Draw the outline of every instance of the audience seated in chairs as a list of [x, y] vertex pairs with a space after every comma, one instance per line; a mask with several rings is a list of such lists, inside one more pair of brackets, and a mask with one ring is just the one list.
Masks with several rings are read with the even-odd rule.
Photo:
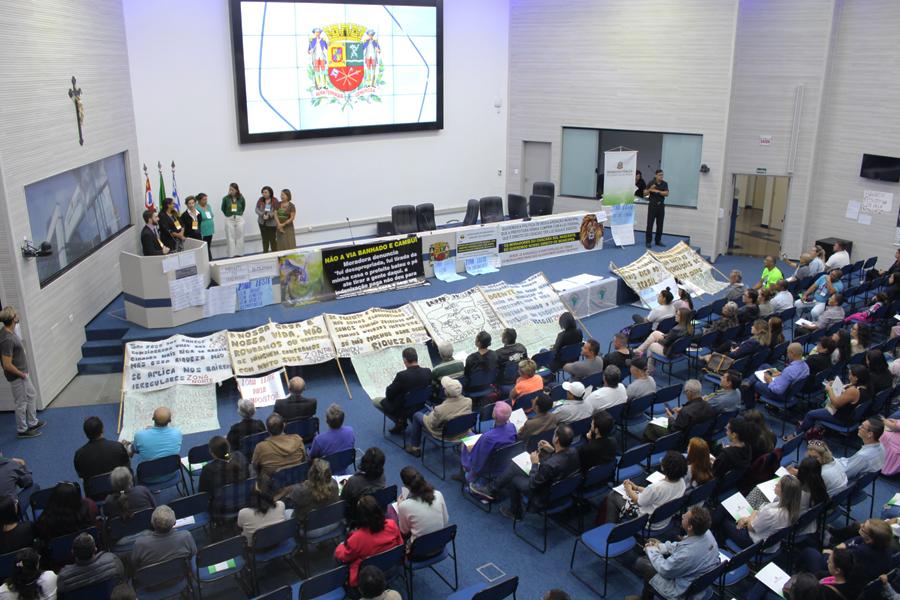
[[311, 417], [316, 415], [317, 405], [317, 399], [303, 396], [306, 386], [305, 380], [300, 377], [292, 377], [289, 381], [289, 388], [290, 394], [287, 398], [276, 400], [273, 412], [278, 414], [286, 421], [290, 421], [298, 419]]
[[230, 447], [236, 450], [240, 447], [240, 440], [248, 436], [264, 432], [266, 429], [265, 424], [260, 420], [254, 418], [256, 410], [255, 405], [252, 400], [246, 399], [240, 399], [237, 404], [237, 410], [242, 420], [232, 425], [226, 437]]
[[[509, 397], [513, 405], [514, 409], [521, 408], [517, 403], [518, 397], [540, 391], [544, 389], [544, 381], [542, 377], [536, 374], [537, 370], [537, 366], [533, 360], [528, 359], [524, 359], [518, 362], [518, 377], [513, 388], [510, 392]], [[531, 413], [533, 408], [529, 407], [524, 412]]]
[[742, 281], [742, 271], [735, 269], [730, 272], [729, 277], [729, 284], [725, 289], [724, 297], [730, 302], [738, 302], [743, 296], [747, 288]]
[[[629, 478], [624, 481], [625, 498], [617, 493], [612, 493], [607, 497], [606, 508], [606, 523], [613, 523], [634, 518], [643, 515], [652, 515], [655, 510], [666, 503], [681, 497], [685, 495], [686, 485], [684, 479], [687, 472], [687, 462], [683, 455], [675, 451], [667, 451], [660, 463], [660, 470], [665, 478], [645, 486], [636, 485]], [[650, 524], [650, 531], [666, 529], [670, 523], [665, 520], [660, 522]]]
[[58, 579], [56, 573], [50, 570], [40, 571], [40, 555], [33, 548], [25, 548], [18, 552], [13, 566], [11, 575], [0, 587], [0, 599], [7, 600], [31, 599], [50, 600], [57, 598], [57, 583]]
[[687, 432], [695, 425], [705, 422], [709, 422], [716, 418], [716, 410], [708, 404], [701, 394], [702, 387], [699, 381], [695, 379], [689, 379], [683, 386], [686, 402], [683, 406], [673, 408], [665, 407], [665, 413], [668, 418], [668, 428], [651, 423], [647, 425], [643, 435], [646, 440], [655, 441], [665, 435], [677, 432]]
[[[445, 376], [441, 381], [445, 396], [444, 401], [430, 410], [424, 409], [414, 414], [412, 420], [412, 424], [410, 428], [410, 444], [405, 450], [414, 456], [420, 456], [421, 452], [423, 428], [431, 436], [440, 439], [445, 424], [455, 417], [471, 413], [472, 409], [472, 399], [462, 395], [463, 390], [462, 385], [458, 380]], [[465, 432], [456, 439], [464, 437], [470, 432]]]
[[621, 379], [621, 372], [618, 367], [612, 365], [608, 365], [604, 368], [603, 375], [603, 386], [596, 389], [585, 398], [585, 403], [589, 405], [591, 409], [591, 414], [600, 410], [608, 409], [620, 404], [624, 404], [627, 400], [627, 392], [625, 386], [620, 383]]
[[489, 431], [482, 433], [470, 451], [465, 444], [461, 445], [461, 456], [460, 460], [463, 473], [458, 476], [454, 475], [454, 479], [463, 480], [467, 483], [475, 482], [485, 476], [494, 475], [483, 471], [488, 464], [488, 459], [494, 449], [516, 442], [516, 431], [514, 425], [509, 420], [512, 410], [508, 403], [499, 401], [494, 404], [492, 416], [493, 420], [493, 426]]
[[884, 391], [893, 387], [893, 376], [890, 371], [889, 366], [882, 350], [878, 349], [867, 350], [864, 362], [869, 371], [869, 387], [872, 398], [874, 399], [876, 395]]
[[843, 292], [842, 273], [840, 269], [835, 269], [827, 273], [820, 276], [801, 296], [794, 304], [798, 317], [806, 316], [808, 313], [813, 321], [817, 320], [819, 315], [825, 310], [828, 298], [833, 294]]
[[599, 343], [593, 339], [588, 339], [583, 343], [581, 353], [581, 359], [575, 362], [569, 363], [563, 366], [563, 371], [569, 374], [572, 380], [580, 381], [596, 373], [602, 372], [604, 367], [604, 360], [599, 356], [600, 348]]
[[817, 330], [825, 330], [838, 323], [842, 323], [845, 317], [845, 313], [843, 306], [844, 299], [841, 293], [835, 293], [828, 298], [825, 309], [821, 312], [812, 324], [813, 325], [798, 324], [795, 329], [794, 338], [813, 332]]
[[726, 426], [727, 444], [718, 448], [713, 464], [713, 474], [719, 480], [732, 470], [745, 470], [750, 466], [752, 459], [750, 444], [755, 432], [754, 427], [742, 417], [735, 417], [730, 420]]
[[74, 467], [77, 474], [84, 482], [97, 475], [108, 473], [117, 467], [130, 467], [130, 459], [128, 453], [123, 444], [117, 441], [107, 440], [104, 436], [104, 426], [102, 420], [95, 416], [90, 416], [83, 422], [83, 429], [88, 441], [76, 451], [74, 458]]
[[133, 443], [124, 442], [131, 452], [140, 455], [141, 462], [145, 462], [171, 455], [179, 455], [181, 451], [183, 436], [180, 428], [171, 424], [171, 410], [166, 407], [158, 407], [153, 414], [153, 426], [135, 432]]
[[[733, 328], [740, 324], [737, 317], [738, 307], [735, 301], [728, 301], [723, 307], [721, 317], [715, 320], [707, 327], [703, 331], [704, 334], [714, 332], [723, 332]], [[724, 342], [730, 346], [730, 342]], [[716, 348], [718, 351], [722, 348]]]
[[306, 461], [306, 449], [302, 438], [298, 434], [284, 434], [284, 421], [280, 415], [273, 413], [266, 419], [266, 426], [270, 436], [256, 445], [252, 456], [251, 463], [259, 475], [271, 475], [283, 468], [295, 466]]
[[547, 394], [540, 394], [533, 404], [534, 408], [534, 412], [531, 418], [527, 419], [518, 431], [516, 435], [518, 440], [527, 440], [533, 436], [555, 429], [558, 423], [558, 415], [551, 412], [553, 407], [553, 401]]
[[165, 505], [160, 505], [154, 510], [151, 517], [151, 530], [145, 532], [138, 537], [134, 544], [131, 555], [131, 567], [134, 572], [146, 566], [178, 558], [190, 559], [196, 555], [197, 551], [196, 543], [190, 532], [173, 529], [176, 521], [175, 515], [171, 508]]
[[617, 445], [613, 435], [615, 427], [615, 421], [607, 411], [602, 410], [593, 415], [590, 429], [587, 433], [585, 443], [578, 448], [580, 468], [585, 472], [598, 465], [607, 464], [616, 460]]
[[379, 568], [373, 565], [369, 565], [359, 570], [358, 581], [359, 584], [358, 589], [361, 600], [402, 600], [400, 593], [392, 589], [388, 589], [384, 574]]
[[885, 293], [879, 292], [870, 300], [868, 305], [863, 309], [845, 317], [842, 323], [863, 323], [871, 326], [877, 322], [877, 314], [889, 301]]
[[394, 520], [385, 518], [385, 514], [382, 508], [371, 495], [363, 495], [357, 502], [355, 511], [359, 527], [350, 533], [344, 542], [337, 546], [334, 552], [335, 559], [350, 566], [350, 571], [348, 583], [351, 588], [356, 588], [358, 584], [359, 568], [363, 560], [404, 543], [398, 525]]
[[793, 296], [788, 288], [788, 282], [783, 279], [775, 283], [773, 287], [775, 294], [769, 302], [774, 314], [777, 314], [789, 309], [793, 306]]
[[607, 366], [614, 365], [622, 371], [628, 367], [628, 361], [632, 360], [634, 356], [632, 349], [628, 345], [628, 335], [622, 332], [617, 332], [613, 338], [613, 349], [603, 357], [603, 364]]
[[496, 351], [498, 372], [500, 376], [498, 383], [503, 384], [511, 384], [515, 382], [511, 381], [503, 381], [504, 370], [508, 361], [517, 364], [523, 360], [528, 359], [527, 349], [521, 343], [517, 342], [517, 331], [513, 328], [505, 328], [501, 335], [501, 343], [504, 345]]
[[558, 323], [561, 330], [558, 334], [556, 339], [551, 349], [554, 354], [550, 364], [551, 370], [556, 371], [562, 369], [565, 364], [561, 359], [561, 352], [563, 348], [576, 344], [581, 344], [583, 340], [583, 334], [577, 325], [575, 317], [569, 312], [563, 312], [559, 318]]
[[777, 438], [775, 434], [771, 431], [765, 418], [761, 412], [755, 409], [751, 409], [743, 412], [741, 416], [749, 423], [752, 428], [752, 440], [750, 444], [752, 460], [773, 451], [776, 446]]
[[800, 551], [797, 562], [798, 570], [810, 572], [821, 577], [827, 575], [828, 568], [827, 563], [829, 554], [838, 549], [846, 549], [852, 554], [860, 568], [860, 574], [866, 583], [891, 569], [892, 544], [895, 544], [890, 525], [883, 519], [871, 518], [861, 523], [852, 523], [847, 527], [837, 531], [832, 537], [833, 549], [819, 552], [817, 548], [805, 548]]
[[337, 403], [332, 403], [327, 409], [325, 417], [328, 429], [319, 433], [312, 443], [309, 454], [310, 458], [324, 457], [350, 449], [355, 448], [355, 434], [352, 426], [344, 425], [345, 413]]
[[226, 438], [221, 436], [213, 436], [208, 443], [209, 452], [212, 459], [202, 467], [198, 485], [198, 492], [209, 493], [212, 500], [219, 491], [227, 485], [243, 482], [250, 477], [250, 469], [246, 458], [239, 450], [232, 450]]
[[143, 510], [156, 507], [156, 502], [151, 491], [143, 485], [134, 486], [133, 475], [127, 467], [117, 467], [110, 473], [110, 481], [112, 493], [108, 495], [103, 506], [103, 513], [107, 518], [118, 517], [125, 519], [129, 519], [133, 513]]
[[712, 460], [709, 445], [705, 439], [698, 437], [692, 437], [688, 443], [686, 460], [687, 462], [687, 472], [685, 476], [685, 482], [688, 489], [696, 488], [714, 479], [712, 467]]
[[718, 546], [711, 530], [711, 516], [704, 507], [695, 506], [686, 511], [681, 518], [681, 525], [686, 535], [681, 540], [673, 542], [661, 542], [655, 539], [648, 540], [644, 547], [645, 556], [638, 558], [634, 568], [644, 581], [644, 587], [641, 598], [645, 600], [652, 600], [658, 595], [664, 598], [681, 598], [695, 579], [717, 567], [720, 562]]
[[280, 500], [275, 500], [275, 492], [272, 479], [266, 475], [260, 475], [256, 480], [254, 488], [251, 494], [249, 506], [240, 509], [237, 518], [237, 525], [249, 545], [251, 543], [255, 532], [267, 526], [282, 522], [286, 519], [284, 502]]
[[0, 456], [0, 497], [7, 496], [15, 496], [22, 489], [30, 488], [33, 484], [33, 479], [32, 474], [28, 468], [24, 459], [18, 458], [9, 458]]
[[[718, 509], [721, 519], [723, 534], [721, 540], [729, 539], [741, 548], [745, 548], [754, 543], [765, 540], [778, 531], [794, 524], [800, 516], [802, 490], [801, 485], [797, 478], [791, 475], [786, 475], [779, 479], [775, 486], [775, 492], [776, 500], [762, 505], [748, 516], [740, 518], [735, 522], [722, 507]], [[777, 545], [768, 550], [772, 553], [777, 549]]]
[[741, 394], [739, 389], [741, 382], [741, 374], [737, 371], [729, 370], [720, 377], [720, 386], [718, 389], [704, 397], [710, 407], [714, 409], [717, 414], [727, 413], [738, 411], [741, 407]]
[[449, 516], [442, 492], [435, 490], [415, 468], [408, 466], [401, 469], [400, 476], [405, 490], [398, 499], [397, 508], [398, 523], [401, 533], [410, 545], [419, 537], [442, 529], [449, 524]]
[[361, 497], [387, 487], [384, 475], [385, 456], [382, 450], [376, 447], [370, 447], [364, 453], [359, 464], [359, 470], [346, 480], [341, 490], [340, 498], [347, 502], [348, 517], [354, 522], [354, 508]]
[[859, 425], [857, 433], [862, 442], [860, 449], [851, 456], [835, 459], [844, 470], [848, 480], [852, 481], [861, 475], [882, 470], [885, 460], [885, 452], [879, 440], [884, 431], [884, 423], [880, 418], [870, 417]]
[[742, 297], [742, 306], [739, 307], [737, 314], [738, 322], [743, 325], [752, 322], [757, 319], [760, 315], [758, 304], [758, 291], [751, 289], [746, 289]]
[[443, 377], [447, 377], [456, 378], [464, 374], [464, 363], [454, 358], [454, 349], [452, 343], [448, 341], [442, 341], [437, 344], [437, 348], [440, 362], [433, 366], [431, 373], [432, 381], [432, 385], [435, 389], [435, 399], [440, 389], [440, 382]]
[[810, 429], [818, 422], [827, 422], [842, 425], [851, 425], [854, 411], [857, 406], [871, 400], [872, 396], [868, 386], [869, 374], [867, 368], [860, 364], [854, 364], [849, 367], [849, 382], [843, 386], [839, 394], [835, 392], [833, 381], [826, 384], [825, 389], [827, 401], [825, 407], [808, 411], [797, 427], [795, 435], [803, 434]]
[[676, 341], [687, 336], [693, 336], [694, 330], [692, 322], [693, 312], [687, 308], [680, 308], [676, 313], [676, 324], [665, 334], [658, 330], [653, 332], [635, 349], [635, 354], [641, 357], [647, 354], [649, 372], [653, 374], [654, 370], [653, 354], [669, 356], [672, 348]]
[[288, 495], [294, 507], [293, 517], [302, 523], [311, 511], [333, 504], [339, 500], [339, 486], [332, 476], [329, 463], [325, 460], [318, 458], [314, 458], [311, 463], [308, 475], [306, 480], [291, 487]]
[[464, 367], [464, 376], [468, 380], [477, 372], [496, 372], [498, 368], [498, 357], [496, 352], [490, 349], [492, 342], [492, 338], [490, 334], [485, 331], [480, 331], [475, 338], [475, 346], [476, 350], [467, 356]]
[[0, 555], [11, 553], [32, 545], [34, 541], [35, 535], [32, 522], [25, 520], [21, 520], [19, 500], [14, 496], [0, 497]]
[[[807, 456], [816, 460], [821, 466], [821, 476], [825, 485], [826, 493], [831, 496], [845, 488], [848, 482], [847, 477], [842, 465], [836, 461], [826, 443], [822, 440], [809, 440], [807, 447]], [[786, 468], [791, 475], [798, 476], [798, 468], [794, 466]]]
[[668, 287], [658, 293], [657, 300], [658, 306], [651, 309], [649, 313], [645, 316], [637, 314], [632, 314], [632, 319], [634, 323], [641, 323], [650, 322], [654, 324], [652, 329], [655, 329], [659, 322], [675, 315], [675, 308], [673, 304], [674, 296]]
[[789, 345], [787, 351], [788, 364], [783, 371], [771, 368], [767, 369], [764, 375], [765, 382], [761, 381], [753, 373], [742, 385], [742, 394], [744, 406], [748, 408], [755, 408], [758, 396], [781, 401], [785, 400], [785, 396], [794, 382], [808, 377], [809, 373], [808, 365], [803, 361], [803, 346], [795, 342]]
[[428, 387], [431, 383], [431, 370], [418, 365], [418, 353], [414, 348], [408, 347], [402, 351], [404, 369], [396, 374], [392, 383], [387, 386], [384, 397], [377, 397], [372, 399], [373, 405], [390, 419], [395, 422], [395, 426], [389, 431], [393, 434], [401, 434], [407, 428], [407, 416], [404, 412], [404, 401], [408, 392]]
[[93, 501], [82, 497], [77, 486], [69, 482], [61, 482], [55, 486], [48, 499], [47, 505], [35, 522], [35, 534], [45, 543], [56, 537], [71, 534], [96, 525], [97, 509]]
[[57, 581], [57, 588], [59, 593], [63, 594], [106, 581], [112, 580], [116, 583], [120, 583], [125, 580], [125, 572], [121, 560], [112, 552], [98, 551], [94, 537], [88, 533], [80, 533], [73, 541], [72, 549], [75, 562], [62, 567], [59, 573]]
[[628, 401], [634, 400], [657, 392], [657, 385], [654, 378], [648, 372], [648, 360], [642, 356], [631, 360], [629, 368], [632, 380], [626, 389], [626, 395]]
[[[554, 409], [553, 414], [556, 415], [558, 423], [571, 423], [590, 417], [595, 413], [592, 405], [586, 401], [586, 396], [591, 392], [590, 388], [586, 388], [581, 382], [573, 381], [567, 381], [562, 383], [562, 388], [566, 391], [567, 395], [563, 403]], [[612, 367], [607, 365], [606, 370]]]

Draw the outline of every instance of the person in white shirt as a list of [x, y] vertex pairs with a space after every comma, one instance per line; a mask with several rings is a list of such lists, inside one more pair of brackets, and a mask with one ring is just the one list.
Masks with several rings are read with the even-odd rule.
[[585, 397], [591, 390], [590, 385], [587, 389], [581, 382], [573, 381], [567, 381], [562, 384], [563, 389], [567, 392], [567, 397], [564, 402], [552, 411], [557, 417], [559, 424], [570, 423], [584, 419], [589, 418], [593, 415], [593, 410], [591, 405], [585, 401]]
[[624, 385], [620, 383], [621, 377], [621, 372], [618, 367], [609, 364], [603, 371], [604, 386], [599, 388], [588, 395], [585, 399], [585, 403], [591, 407], [593, 413], [627, 402], [627, 391]]
[[415, 468], [408, 466], [401, 470], [401, 479], [404, 485], [404, 492], [409, 491], [398, 499], [397, 511], [399, 519], [399, 528], [404, 538], [408, 538], [409, 545], [418, 537], [441, 529], [447, 526], [449, 519], [447, 508], [442, 493], [434, 489]]
[[[738, 519], [736, 523], [726, 514], [724, 521], [724, 529], [726, 535], [742, 548], [746, 548], [752, 544], [766, 539], [778, 531], [795, 523], [800, 515], [802, 491], [802, 487], [798, 479], [792, 475], [784, 475], [776, 484], [774, 490], [777, 500], [763, 505], [749, 516]], [[779, 545], [775, 545], [768, 551], [773, 552], [778, 550]]]
[[786, 280], [783, 279], [776, 282], [775, 286], [776, 295], [768, 302], [772, 308], [774, 313], [779, 313], [792, 307], [794, 302], [793, 296], [788, 289], [788, 285]]
[[[821, 474], [826, 487], [826, 491], [830, 497], [845, 488], [848, 482], [846, 474], [842, 466], [834, 458], [829, 448], [825, 442], [821, 440], [810, 440], [807, 446], [807, 456], [814, 458], [822, 465]], [[797, 476], [797, 467], [791, 466], [786, 470], [793, 475]]]
[[632, 318], [635, 323], [640, 323], [649, 322], [653, 323], [653, 329], [655, 329], [659, 322], [667, 318], [675, 315], [675, 307], [673, 304], [674, 297], [668, 286], [658, 294], [657, 299], [658, 306], [650, 310], [646, 317], [636, 314], [632, 315]]
[[17, 600], [27, 598], [33, 598], [39, 600], [57, 600], [57, 575], [51, 570], [40, 571], [40, 556], [37, 551], [29, 547], [21, 550], [17, 553], [12, 568], [11, 576], [0, 587], [0, 600]]
[[[623, 484], [627, 499], [630, 503], [637, 506], [638, 516], [645, 514], [651, 515], [658, 508], [668, 502], [684, 496], [686, 488], [684, 478], [687, 473], [687, 462], [683, 455], [675, 451], [668, 451], [660, 463], [660, 470], [666, 478], [644, 487], [638, 486], [626, 479]], [[607, 523], [614, 523], [619, 521], [621, 511], [626, 506], [626, 498], [615, 492], [609, 495], [607, 499]], [[671, 520], [667, 519], [659, 522], [650, 524], [650, 531], [657, 531], [666, 528]]]
[[882, 420], [876, 417], [870, 417], [859, 425], [857, 434], [863, 443], [861, 448], [852, 456], [835, 459], [843, 468], [847, 478], [851, 481], [864, 474], [879, 471], [884, 466], [885, 458], [884, 447], [878, 442], [884, 431], [884, 424]]
[[825, 263], [825, 267], [829, 269], [841, 269], [850, 264], [850, 259], [849, 254], [841, 241], [835, 241], [833, 248], [834, 252]]
[[285, 505], [281, 500], [275, 501], [272, 481], [268, 476], [260, 475], [257, 481], [248, 507], [243, 508], [238, 512], [237, 521], [238, 527], [247, 540], [248, 544], [252, 542], [253, 534], [258, 530], [270, 525], [286, 520]]

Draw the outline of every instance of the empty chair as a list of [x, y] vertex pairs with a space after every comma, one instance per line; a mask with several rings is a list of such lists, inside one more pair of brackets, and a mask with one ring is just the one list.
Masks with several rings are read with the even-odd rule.
[[481, 220], [481, 224], [504, 221], [502, 202], [502, 198], [498, 196], [488, 196], [480, 199], [479, 201]]
[[394, 234], [403, 234], [416, 233], [418, 227], [417, 223], [416, 208], [412, 205], [397, 205], [392, 207], [391, 214]]
[[531, 195], [529, 198], [529, 217], [549, 215], [553, 213], [553, 207], [554, 201], [552, 197], [541, 195]]
[[427, 231], [434, 231], [436, 227], [434, 209], [433, 203], [424, 203], [418, 205], [415, 207], [418, 231], [422, 232]]
[[537, 195], [541, 195], [546, 196], [552, 199], [555, 198], [555, 184], [552, 182], [539, 182], [533, 182], [532, 194]]
[[447, 600], [501, 600], [511, 597], [515, 598], [515, 594], [518, 586], [518, 576], [511, 576], [492, 583], [481, 582], [474, 584], [456, 592], [449, 596]]
[[[349, 566], [343, 565], [312, 577], [304, 581], [299, 584], [299, 600], [341, 600], [345, 597], [344, 592], [344, 585], [348, 578], [349, 574]], [[290, 594], [286, 598], [291, 599]]]
[[466, 213], [464, 217], [463, 225], [472, 225], [476, 224], [478, 220], [479, 210], [479, 201], [476, 199], [469, 199], [467, 205]]
[[193, 597], [192, 577], [191, 577], [189, 561], [183, 557], [179, 557], [170, 560], [142, 567], [135, 572], [133, 579], [133, 585], [138, 598], [167, 598], [182, 595], [186, 589]]
[[507, 203], [507, 211], [509, 219], [519, 219], [527, 217], [527, 198], [524, 196], [516, 194], [508, 194]]
[[241, 534], [207, 546], [198, 550], [195, 562], [199, 596], [202, 598], [204, 586], [212, 586], [215, 582], [231, 577], [236, 577], [240, 583], [245, 564], [245, 538]]

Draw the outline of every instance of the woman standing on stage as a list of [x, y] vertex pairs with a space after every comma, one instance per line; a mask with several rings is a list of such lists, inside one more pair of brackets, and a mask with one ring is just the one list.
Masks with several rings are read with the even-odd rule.
[[296, 211], [294, 204], [292, 202], [292, 196], [289, 189], [283, 189], [281, 193], [281, 201], [278, 205], [275, 215], [276, 219], [276, 228], [277, 250], [287, 250], [296, 248], [294, 222]]
[[207, 244], [208, 256], [210, 261], [212, 261], [211, 245], [214, 233], [214, 218], [212, 210], [208, 203], [208, 195], [202, 192], [196, 195], [198, 205], [198, 210], [201, 214], [200, 229], [201, 239]]
[[198, 240], [202, 239], [200, 224], [203, 217], [196, 207], [196, 200], [194, 196], [188, 196], [185, 200], [186, 210], [180, 215], [180, 221], [185, 232], [186, 237]]
[[258, 200], [255, 211], [257, 215], [262, 243], [262, 251], [264, 253], [276, 250], [276, 230], [277, 222], [275, 216], [275, 211], [277, 206], [277, 202], [274, 198], [274, 190], [269, 186], [264, 186], [261, 190], [261, 196]]
[[160, 237], [164, 245], [170, 248], [173, 253], [182, 252], [185, 237], [184, 230], [172, 198], [165, 198], [162, 202], [162, 209], [159, 216], [159, 227]]
[[226, 226], [225, 230], [228, 247], [228, 257], [239, 256], [243, 255], [244, 247], [244, 222], [243, 215], [246, 203], [237, 183], [233, 182], [229, 184], [228, 194], [222, 198], [221, 210], [226, 218]]

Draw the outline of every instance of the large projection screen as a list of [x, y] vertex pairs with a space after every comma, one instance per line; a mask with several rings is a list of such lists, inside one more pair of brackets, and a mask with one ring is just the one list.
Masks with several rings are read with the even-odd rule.
[[240, 143], [402, 131], [443, 129], [442, 50], [442, 0], [396, 0], [390, 4], [379, 4], [366, 0], [334, 1], [276, 0], [231, 0], [231, 22]]

